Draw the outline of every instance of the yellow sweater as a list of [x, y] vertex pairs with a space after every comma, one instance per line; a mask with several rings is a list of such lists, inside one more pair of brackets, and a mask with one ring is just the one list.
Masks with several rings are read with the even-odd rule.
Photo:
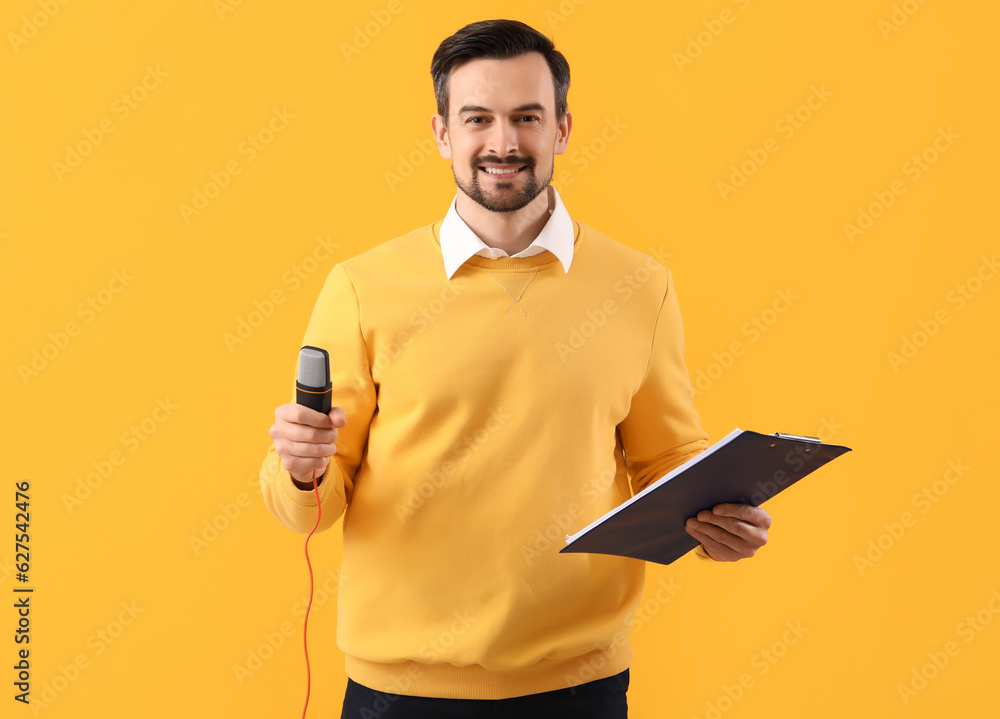
[[[684, 362], [681, 316], [670, 270], [650, 256], [616, 242], [582, 222], [574, 221], [574, 257], [568, 274], [551, 252], [516, 258], [472, 257], [448, 280], [444, 270], [437, 221], [335, 265], [325, 281], [301, 344], [324, 348], [330, 353], [334, 404], [348, 417], [320, 487], [323, 531], [344, 515], [337, 640], [349, 678], [379, 691], [451, 698], [498, 699], [563, 688], [620, 673], [633, 658], [628, 634], [644, 589], [644, 562], [596, 554], [559, 554], [566, 538], [710, 445], [693, 404], [693, 391]], [[316, 523], [315, 493], [296, 489], [271, 445], [260, 474], [265, 506], [286, 528], [305, 533]]]

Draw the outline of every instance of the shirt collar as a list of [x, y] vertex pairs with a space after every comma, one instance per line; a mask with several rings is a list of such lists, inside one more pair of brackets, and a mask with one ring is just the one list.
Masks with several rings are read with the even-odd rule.
[[[448, 280], [472, 256], [485, 249], [491, 249], [469, 227], [456, 211], [457, 192], [439, 229], [441, 247]], [[575, 237], [573, 223], [555, 187], [550, 184], [546, 187], [550, 195], [550, 206], [554, 198], [554, 207], [549, 212], [549, 218], [538, 235], [524, 252], [531, 248], [540, 248], [550, 251], [561, 263], [566, 274], [572, 261]]]

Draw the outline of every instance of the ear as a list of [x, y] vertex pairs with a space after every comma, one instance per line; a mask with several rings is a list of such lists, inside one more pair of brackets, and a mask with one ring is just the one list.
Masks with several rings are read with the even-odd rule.
[[554, 147], [554, 154], [564, 154], [568, 145], [568, 140], [572, 126], [572, 114], [567, 110], [557, 129], [557, 135]]
[[446, 159], [452, 159], [452, 149], [450, 145], [450, 139], [447, 128], [444, 122], [444, 118], [436, 112], [431, 119], [432, 130], [441, 156]]

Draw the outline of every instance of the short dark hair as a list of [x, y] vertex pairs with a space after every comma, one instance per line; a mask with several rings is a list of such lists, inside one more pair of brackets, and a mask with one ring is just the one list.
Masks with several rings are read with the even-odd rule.
[[555, 48], [552, 40], [524, 23], [514, 20], [498, 19], [470, 23], [442, 42], [434, 54], [431, 65], [431, 70], [438, 111], [447, 126], [449, 107], [449, 81], [452, 70], [464, 63], [474, 59], [506, 59], [532, 52], [539, 52], [545, 58], [553, 77], [557, 122], [561, 121], [567, 110], [567, 96], [570, 83], [570, 69], [565, 57]]

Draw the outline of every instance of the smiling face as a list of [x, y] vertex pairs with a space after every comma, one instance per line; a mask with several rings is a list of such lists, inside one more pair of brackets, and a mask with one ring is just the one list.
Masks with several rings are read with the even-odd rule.
[[555, 115], [555, 93], [552, 75], [541, 53], [531, 52], [514, 58], [471, 60], [454, 69], [449, 79], [449, 123], [445, 126], [440, 115], [435, 114], [432, 123], [442, 155], [452, 160], [452, 171], [457, 187], [482, 207], [493, 212], [513, 212], [525, 207], [545, 189], [552, 179], [555, 155], [565, 152], [571, 121], [569, 112], [558, 124]]

